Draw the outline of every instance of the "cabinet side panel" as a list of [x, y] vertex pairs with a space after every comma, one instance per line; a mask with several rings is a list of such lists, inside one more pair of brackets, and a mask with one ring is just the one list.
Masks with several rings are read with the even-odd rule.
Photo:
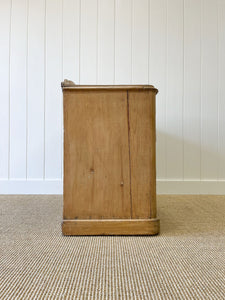
[[64, 90], [64, 219], [93, 219], [116, 218], [130, 218], [130, 193], [129, 170], [128, 129], [127, 120], [127, 96], [126, 91], [84, 91]]
[[129, 122], [130, 128], [129, 132], [130, 138], [130, 157], [131, 187], [132, 209], [132, 218], [156, 218], [156, 180], [155, 157], [155, 94], [150, 91], [130, 91], [128, 95]]

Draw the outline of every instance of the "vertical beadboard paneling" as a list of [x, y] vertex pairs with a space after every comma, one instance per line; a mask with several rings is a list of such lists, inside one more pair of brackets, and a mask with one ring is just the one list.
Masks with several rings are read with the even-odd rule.
[[115, 51], [114, 47], [115, 27], [114, 19], [115, 7], [115, 2], [111, 0], [100, 0], [99, 3], [98, 26], [98, 80], [98, 84], [114, 84], [114, 65]]
[[77, 84], [79, 83], [79, 34], [80, 14], [80, 0], [63, 0], [63, 79], [69, 79], [73, 81]]
[[9, 87], [9, 74], [10, 52], [10, 29], [11, 25], [10, 23], [11, 17], [10, 19], [11, 13], [11, 0], [8, 0], [1, 2], [0, 7], [0, 80], [1, 84], [0, 93], [0, 178], [4, 179], [8, 178], [8, 169], [9, 147]]
[[156, 116], [157, 138], [156, 149], [157, 177], [161, 179], [166, 177], [166, 161], [165, 126], [166, 114], [165, 116], [166, 108], [166, 78], [167, 74], [166, 70], [167, 60], [166, 58], [167, 50], [167, 1], [166, 0], [151, 0], [149, 3], [149, 71], [149, 84], [152, 84], [158, 88], [159, 92], [156, 98]]
[[167, 87], [166, 110], [166, 161], [166, 174], [167, 178], [176, 179], [183, 178], [183, 161], [182, 122], [183, 100], [183, 1], [177, 0], [168, 1], [167, 18]]
[[98, 51], [97, 46], [98, 42], [97, 40], [98, 36], [98, 32], [97, 30], [98, 26], [97, 22], [98, 6], [98, 0], [81, 0], [81, 35], [80, 44], [81, 42], [80, 49], [80, 80], [81, 84], [97, 84], [97, 55]]
[[184, 106], [183, 125], [184, 159], [184, 180], [193, 179], [200, 179], [201, 163], [201, 147], [200, 143], [201, 137], [201, 122], [200, 118], [201, 112], [201, 39], [201, 5], [200, 1], [192, 0], [185, 0], [184, 13], [185, 11], [184, 18]]
[[11, 41], [10, 72], [10, 148], [9, 152], [10, 158], [10, 178], [21, 179], [26, 179], [26, 166], [27, 144], [27, 138], [26, 134], [27, 130], [27, 104], [26, 106], [27, 98], [27, 26], [27, 20], [28, 0], [22, 0], [20, 1], [14, 0], [12, 2]]
[[132, 84], [147, 84], [148, 82], [148, 34], [149, 30], [148, 25], [148, 0], [133, 0], [132, 17]]
[[44, 75], [45, 67], [44, 65], [45, 57], [45, 0], [35, 1], [37, 0], [29, 0], [28, 21], [28, 36], [27, 77], [27, 150], [27, 178], [43, 178], [44, 154], [44, 91], [45, 79]]
[[115, 0], [116, 3], [115, 8], [115, 84], [131, 84], [132, 67], [131, 69], [132, 53], [132, 5], [133, 1], [127, 0]]
[[218, 117], [218, 146], [218, 180], [225, 180], [225, 83], [224, 85], [225, 79], [225, 0], [219, 0], [218, 5], [218, 62]]
[[194, 192], [215, 192], [218, 183], [220, 193], [224, 191], [225, 173], [225, 78], [225, 0], [59, 0], [5, 0], [0, 2], [0, 140], [0, 185], [6, 193], [19, 193], [28, 185], [27, 191], [31, 192], [33, 186], [35, 191], [42, 185], [44, 191], [58, 191], [62, 176], [63, 153], [62, 148], [62, 95], [60, 83], [64, 77], [81, 84], [154, 84], [159, 90], [156, 101], [157, 143], [157, 176], [160, 186], [168, 192], [185, 191], [192, 188]]
[[202, 3], [202, 71], [202, 102], [201, 109], [202, 107], [201, 116], [202, 120], [201, 143], [201, 179], [217, 179], [218, 173], [218, 119], [217, 121], [218, 113], [218, 60], [218, 51], [217, 28], [218, 30], [217, 21], [217, 1], [209, 0], [204, 0]]
[[62, 178], [62, 120], [62, 98], [60, 84], [62, 80], [62, 0], [46, 0], [46, 66], [45, 99], [45, 170], [44, 175], [46, 179], [57, 178]]

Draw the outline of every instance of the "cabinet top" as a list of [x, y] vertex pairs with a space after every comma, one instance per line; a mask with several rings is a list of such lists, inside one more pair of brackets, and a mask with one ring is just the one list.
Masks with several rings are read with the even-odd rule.
[[86, 90], [94, 90], [99, 89], [107, 90], [112, 90], [116, 89], [121, 90], [133, 90], [137, 89], [142, 90], [147, 90], [145, 89], [151, 90], [157, 93], [158, 93], [158, 90], [152, 85], [77, 85], [73, 82], [69, 80], [65, 79], [61, 84], [61, 86], [63, 90], [67, 89]]

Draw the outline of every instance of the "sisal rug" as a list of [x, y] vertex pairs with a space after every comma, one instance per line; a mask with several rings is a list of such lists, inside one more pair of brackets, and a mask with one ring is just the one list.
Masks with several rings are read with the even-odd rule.
[[146, 236], [88, 237], [63, 237], [61, 233], [62, 207], [62, 196], [18, 196], [0, 196], [0, 299], [102, 299], [204, 299], [220, 300], [225, 299], [225, 196], [158, 196], [158, 212], [161, 222], [161, 232], [159, 236], [150, 237]]

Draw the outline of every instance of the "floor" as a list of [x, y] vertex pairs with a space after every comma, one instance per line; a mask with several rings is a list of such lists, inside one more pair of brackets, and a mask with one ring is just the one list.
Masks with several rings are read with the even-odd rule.
[[150, 237], [146, 236], [112, 237], [64, 237], [61, 233], [62, 209], [62, 196], [21, 196], [2, 196], [0, 198], [0, 299], [110, 299], [214, 299], [225, 300], [225, 196], [158, 196], [158, 215], [161, 221], [161, 232], [159, 236]]

